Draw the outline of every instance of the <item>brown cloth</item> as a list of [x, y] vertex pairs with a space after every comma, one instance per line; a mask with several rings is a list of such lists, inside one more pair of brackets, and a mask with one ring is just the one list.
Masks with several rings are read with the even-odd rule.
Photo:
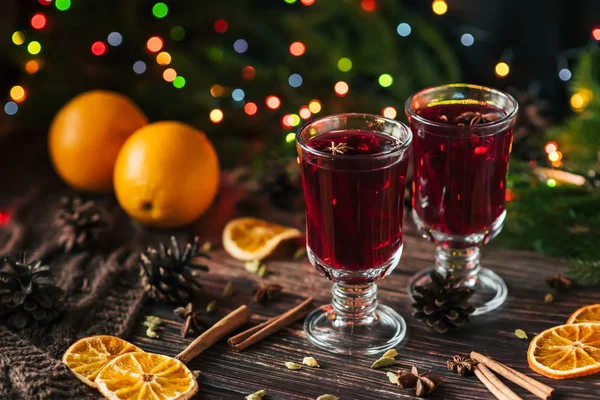
[[[127, 247], [101, 252], [83, 252], [73, 255], [65, 255], [53, 248], [52, 238], [55, 233], [48, 222], [44, 225], [33, 210], [27, 216], [27, 221], [17, 219], [7, 226], [0, 228], [0, 256], [12, 254], [21, 250], [36, 250], [28, 256], [28, 260], [41, 259], [50, 266], [57, 280], [57, 284], [64, 290], [65, 294], [61, 307], [63, 311], [61, 319], [45, 328], [17, 331], [9, 329], [0, 320], [0, 400], [27, 399], [48, 399], [98, 399], [102, 397], [96, 390], [89, 388], [78, 380], [73, 375], [61, 362], [62, 354], [78, 338], [96, 334], [106, 334], [126, 337], [135, 322], [136, 313], [141, 308], [145, 293], [139, 284], [137, 263], [138, 253]], [[45, 232], [45, 238], [35, 238], [38, 232]], [[15, 234], [20, 235], [14, 240], [10, 239]], [[50, 213], [46, 207], [45, 216]]]

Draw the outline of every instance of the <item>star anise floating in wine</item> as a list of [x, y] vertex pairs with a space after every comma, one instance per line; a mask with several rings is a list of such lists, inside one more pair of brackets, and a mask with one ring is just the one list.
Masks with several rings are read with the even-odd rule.
[[400, 370], [397, 375], [398, 384], [403, 388], [414, 389], [415, 391], [415, 395], [419, 397], [425, 397], [433, 391], [442, 382], [442, 378], [433, 374], [430, 372], [420, 374], [415, 366], [412, 366], [411, 370]]
[[265, 304], [268, 301], [273, 299], [282, 291], [283, 287], [278, 284], [266, 284], [268, 285], [263, 285], [258, 288], [255, 294], [254, 299], [255, 302], [261, 303]]
[[471, 126], [474, 125], [487, 123], [495, 121], [501, 118], [499, 114], [491, 112], [483, 114], [479, 112], [474, 112], [469, 111], [462, 113], [455, 118], [455, 122], [460, 125], [467, 125]]
[[478, 362], [468, 357], [464, 357], [457, 355], [455, 355], [452, 360], [447, 361], [447, 368], [451, 371], [456, 373], [461, 376], [464, 376], [469, 374], [473, 374], [474, 369]]
[[335, 144], [335, 142], [331, 141], [331, 147], [324, 148], [329, 151], [334, 155], [337, 154], [343, 154], [347, 151], [352, 149], [352, 147], [347, 146], [346, 143], [340, 142], [342, 143]]

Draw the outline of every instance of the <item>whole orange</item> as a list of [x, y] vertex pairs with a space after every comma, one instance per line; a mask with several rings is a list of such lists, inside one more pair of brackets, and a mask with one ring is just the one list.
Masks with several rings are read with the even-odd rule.
[[173, 227], [188, 224], [204, 213], [211, 204], [217, 194], [219, 183], [219, 163], [214, 147], [203, 132], [183, 123], [168, 121], [164, 121], [147, 125], [138, 130], [126, 141], [117, 158], [114, 174], [115, 193], [120, 204], [131, 217], [147, 225], [163, 227]]
[[95, 90], [78, 95], [67, 103], [56, 115], [50, 127], [48, 143], [51, 161], [58, 174], [64, 181], [75, 189], [93, 192], [110, 192], [113, 188], [113, 172], [116, 158], [123, 144], [132, 133], [149, 122], [140, 109], [128, 97], [114, 92]]

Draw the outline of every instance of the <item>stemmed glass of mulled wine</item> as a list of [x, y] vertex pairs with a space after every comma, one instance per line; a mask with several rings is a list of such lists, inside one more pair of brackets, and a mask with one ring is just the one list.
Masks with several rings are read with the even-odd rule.
[[405, 110], [414, 136], [413, 151], [412, 216], [422, 235], [437, 244], [435, 266], [420, 272], [411, 279], [410, 290], [427, 282], [431, 271], [435, 269], [444, 275], [452, 274], [462, 278], [462, 284], [476, 290], [470, 301], [475, 308], [474, 315], [486, 313], [497, 308], [505, 301], [507, 294], [506, 284], [496, 273], [480, 266], [480, 247], [500, 233], [506, 215], [505, 202], [506, 178], [512, 143], [512, 133], [519, 105], [512, 96], [494, 89], [470, 84], [451, 84], [423, 90], [413, 95], [406, 101]]
[[399, 263], [403, 247], [403, 205], [408, 161], [412, 136], [407, 125], [380, 116], [364, 114], [340, 114], [313, 120], [297, 132], [297, 149], [301, 168], [306, 207], [307, 249], [309, 260], [324, 276], [333, 281], [333, 302], [316, 310], [305, 319], [304, 330], [312, 343], [330, 352], [350, 354], [369, 354], [381, 352], [394, 346], [402, 340], [406, 331], [405, 321], [395, 310], [377, 303], [377, 287], [374, 282], [390, 273]]

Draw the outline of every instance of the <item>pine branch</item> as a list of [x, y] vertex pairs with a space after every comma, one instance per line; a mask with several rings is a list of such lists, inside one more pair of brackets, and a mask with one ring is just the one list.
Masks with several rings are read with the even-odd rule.
[[580, 283], [585, 284], [600, 284], [600, 260], [587, 260], [575, 259], [571, 261], [569, 267], [569, 274], [574, 278]]

